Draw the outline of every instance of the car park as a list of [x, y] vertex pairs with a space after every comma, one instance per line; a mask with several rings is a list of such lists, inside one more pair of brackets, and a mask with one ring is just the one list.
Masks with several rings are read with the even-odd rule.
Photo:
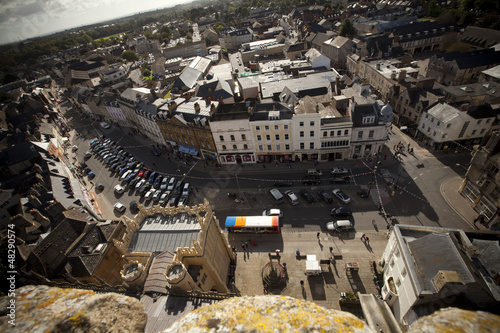
[[122, 175], [120, 179], [123, 180], [125, 180], [131, 173], [132, 175], [132, 170], [128, 170], [126, 171], [122, 174]]
[[114, 187], [114, 191], [118, 194], [123, 194], [125, 190], [121, 185], [117, 185]]
[[140, 178], [136, 176], [136, 177], [133, 178], [129, 183], [129, 187], [133, 189], [133, 187], [134, 189], [136, 185], [140, 179]]
[[315, 201], [313, 196], [306, 190], [301, 190], [299, 193], [304, 199], [306, 202], [310, 203]]
[[349, 173], [349, 170], [345, 168], [341, 167], [333, 167], [335, 168], [331, 168], [331, 174], [339, 174], [344, 175]]
[[326, 203], [332, 203], [333, 199], [329, 192], [325, 190], [319, 190], [317, 193], [318, 195], [321, 199], [323, 201]]
[[292, 205], [296, 205], [300, 203], [299, 199], [298, 198], [293, 191], [289, 190], [287, 191], [285, 191], [285, 195]]
[[162, 190], [166, 190], [168, 185], [169, 178], [166, 175], [162, 180], [160, 185], [160, 189]]
[[121, 213], [125, 212], [126, 208], [124, 205], [119, 202], [118, 202], [114, 204], [114, 210], [115, 210]]
[[149, 189], [145, 195], [145, 197], [144, 195], [145, 200], [151, 200], [153, 195], [154, 194], [156, 190], [154, 189]]
[[349, 196], [339, 189], [336, 189], [332, 190], [332, 192], [336, 197], [344, 203], [348, 203], [351, 202], [351, 198]]
[[330, 213], [331, 216], [338, 217], [350, 217], [352, 216], [352, 212], [350, 208], [341, 206], [342, 207], [333, 208]]
[[173, 191], [174, 189], [174, 187], [176, 183], [176, 179], [175, 177], [171, 177], [169, 180], [169, 182], [167, 188], [168, 191]]
[[148, 179], [149, 183], [154, 183], [155, 180], [158, 175], [158, 173], [154, 171], [154, 172], [151, 173]]

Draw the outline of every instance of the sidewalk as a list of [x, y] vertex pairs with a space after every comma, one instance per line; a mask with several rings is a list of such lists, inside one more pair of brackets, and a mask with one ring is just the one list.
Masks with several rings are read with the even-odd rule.
[[458, 176], [445, 180], [441, 185], [440, 189], [441, 193], [452, 209], [473, 229], [488, 229], [480, 223], [474, 224], [474, 220], [478, 215], [478, 213], [474, 211], [469, 200], [460, 194], [458, 191], [464, 179]]

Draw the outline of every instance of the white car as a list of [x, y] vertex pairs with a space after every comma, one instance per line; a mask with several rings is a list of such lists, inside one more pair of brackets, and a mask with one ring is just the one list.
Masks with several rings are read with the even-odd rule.
[[168, 183], [169, 179], [166, 175], [162, 180], [160, 186], [160, 190], [166, 190], [168, 186]]
[[106, 129], [109, 129], [111, 126], [110, 127], [109, 123], [105, 122], [102, 122], [100, 123], [101, 127], [102, 127]]
[[289, 190], [284, 192], [285, 195], [291, 203], [292, 205], [296, 205], [300, 202], [298, 198], [293, 191]]
[[132, 170], [128, 170], [121, 176], [121, 180], [125, 180], [133, 171]]
[[152, 188], [154, 189], [151, 189], [146, 193], [144, 197], [146, 201], [147, 200], [151, 200], [154, 193], [155, 193], [156, 189]]
[[114, 187], [114, 191], [118, 194], [123, 194], [125, 190], [121, 185], [117, 185]]
[[346, 194], [339, 189], [336, 189], [332, 190], [332, 192], [336, 197], [344, 203], [349, 203], [351, 202], [351, 198]]
[[137, 191], [146, 183], [146, 179], [142, 179], [140, 180], [139, 180], [135, 186], [135, 188]]
[[263, 211], [262, 216], [276, 216], [283, 217], [283, 212], [279, 209], [271, 208], [273, 209], [268, 209]]
[[122, 204], [119, 202], [118, 202], [114, 204], [114, 210], [119, 211], [117, 212], [123, 213], [126, 209], [126, 207]]
[[350, 171], [346, 168], [339, 167], [335, 167], [331, 169], [331, 174], [348, 174], [349, 172]]

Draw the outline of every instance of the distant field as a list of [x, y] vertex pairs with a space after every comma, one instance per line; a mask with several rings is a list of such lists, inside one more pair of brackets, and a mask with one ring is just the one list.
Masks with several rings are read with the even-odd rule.
[[419, 18], [418, 21], [420, 22], [424, 22], [428, 21], [433, 22], [435, 21], [435, 18]]
[[118, 37], [118, 36], [123, 34], [128, 32], [122, 32], [115, 34], [104, 37], [98, 38], [93, 40], [106, 40], [114, 37]]

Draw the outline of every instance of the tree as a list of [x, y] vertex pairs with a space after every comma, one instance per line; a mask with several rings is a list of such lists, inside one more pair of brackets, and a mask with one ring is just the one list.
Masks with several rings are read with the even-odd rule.
[[137, 61], [139, 60], [139, 56], [135, 52], [131, 50], [127, 50], [122, 53], [121, 58], [122, 58], [130, 62]]
[[221, 30], [226, 27], [225, 23], [221, 22], [218, 22], [214, 24], [214, 27], [218, 34], [220, 34]]
[[354, 27], [352, 23], [349, 19], [345, 19], [343, 23], [341, 24], [339, 32], [339, 35], [345, 37], [352, 35], [354, 32]]

